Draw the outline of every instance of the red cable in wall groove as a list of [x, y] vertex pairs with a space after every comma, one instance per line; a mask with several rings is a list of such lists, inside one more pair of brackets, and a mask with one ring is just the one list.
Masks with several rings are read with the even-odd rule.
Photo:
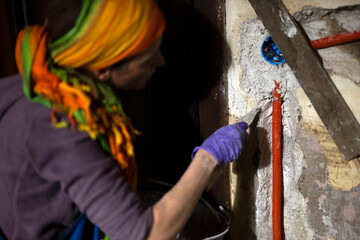
[[350, 42], [355, 41], [360, 39], [360, 30], [356, 30], [352, 32], [347, 32], [340, 34], [315, 40], [310, 41], [310, 45], [311, 45], [313, 49], [320, 49], [329, 47], [341, 44]]
[[281, 232], [282, 228], [281, 223], [281, 205], [282, 193], [281, 189], [282, 183], [282, 169], [281, 156], [282, 152], [281, 147], [281, 134], [282, 130], [281, 127], [282, 123], [281, 116], [281, 93], [279, 87], [279, 83], [275, 80], [275, 87], [273, 92], [273, 96], [272, 105], [273, 106], [272, 113], [272, 150], [273, 162], [272, 160], [273, 168], [273, 196], [272, 213], [273, 217], [272, 221], [273, 229], [273, 240], [281, 240]]

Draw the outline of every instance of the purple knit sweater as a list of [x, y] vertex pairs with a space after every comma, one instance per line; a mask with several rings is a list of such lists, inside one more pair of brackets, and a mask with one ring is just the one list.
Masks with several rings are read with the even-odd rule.
[[145, 239], [152, 225], [153, 218], [151, 209], [142, 207], [138, 197], [125, 181], [115, 161], [104, 153], [97, 143], [91, 140], [87, 134], [79, 131], [68, 129], [56, 129], [52, 127], [50, 120], [50, 109], [38, 104], [30, 102], [24, 95], [22, 88], [22, 80], [19, 74], [11, 77], [0, 79], [0, 227], [10, 240], [58, 239], [76, 219], [81, 211], [112, 240], [125, 239]]

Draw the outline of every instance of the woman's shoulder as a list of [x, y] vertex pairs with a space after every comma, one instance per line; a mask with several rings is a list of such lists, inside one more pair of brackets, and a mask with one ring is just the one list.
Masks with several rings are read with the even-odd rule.
[[[22, 88], [22, 80], [20, 75], [15, 75], [10, 77], [0, 79], [0, 107], [0, 143], [10, 150], [14, 148], [20, 154], [24, 151], [41, 152], [45, 149], [65, 149], [74, 148], [78, 144], [86, 142], [93, 147], [97, 147], [97, 143], [93, 142], [87, 133], [76, 130], [70, 126], [67, 128], [56, 128], [52, 122], [52, 110], [44, 105], [29, 100], [25, 95]], [[63, 121], [67, 121], [67, 116], [59, 113], [57, 117], [61, 118]]]

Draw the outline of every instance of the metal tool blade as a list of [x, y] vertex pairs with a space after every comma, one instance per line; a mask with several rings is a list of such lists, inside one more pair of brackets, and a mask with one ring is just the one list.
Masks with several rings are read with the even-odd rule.
[[259, 108], [256, 108], [252, 110], [246, 114], [242, 117], [240, 118], [240, 122], [245, 122], [250, 126], [256, 117], [260, 110]]

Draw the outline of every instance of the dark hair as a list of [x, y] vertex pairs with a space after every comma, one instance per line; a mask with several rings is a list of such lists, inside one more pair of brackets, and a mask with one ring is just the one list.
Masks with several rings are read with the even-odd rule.
[[58, 39], [67, 33], [75, 24], [78, 17], [80, 13], [83, 2], [83, 0], [49, 0], [47, 8], [46, 13], [48, 21], [47, 23], [50, 39], [52, 42]]

